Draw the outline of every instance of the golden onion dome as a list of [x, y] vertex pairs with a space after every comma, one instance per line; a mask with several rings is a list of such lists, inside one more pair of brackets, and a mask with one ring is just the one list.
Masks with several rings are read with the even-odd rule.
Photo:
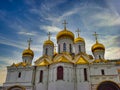
[[85, 42], [83, 38], [79, 37], [78, 37], [73, 41], [76, 43], [81, 42]]
[[70, 31], [65, 29], [63, 30], [58, 33], [56, 37], [57, 37], [57, 40], [62, 37], [65, 36], [66, 37], [70, 37], [73, 41], [74, 39], [74, 34]]
[[97, 42], [93, 45], [91, 49], [92, 49], [92, 53], [93, 52], [96, 50], [105, 50], [105, 48], [103, 44], [99, 43], [96, 41]]
[[34, 52], [29, 48], [27, 49], [25, 49], [22, 54], [24, 56], [29, 56], [29, 55], [33, 57], [34, 56]]
[[54, 46], [54, 43], [49, 39], [50, 40], [46, 40], [44, 43], [44, 45], [50, 45]]

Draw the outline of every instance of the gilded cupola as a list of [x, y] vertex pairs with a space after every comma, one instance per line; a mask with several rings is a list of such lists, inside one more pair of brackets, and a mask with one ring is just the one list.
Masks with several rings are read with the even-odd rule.
[[97, 35], [95, 31], [95, 34], [92, 34], [95, 36], [96, 42], [91, 48], [93, 54], [95, 58], [95, 60], [99, 60], [104, 59], [105, 47], [104, 45], [98, 42], [97, 38], [98, 34]]
[[33, 56], [34, 58], [34, 53], [30, 48], [30, 42], [32, 41], [31, 38], [28, 40], [28, 49], [26, 49], [23, 51], [22, 56], [23, 62], [27, 64], [27, 65], [31, 65], [32, 64]]
[[80, 32], [79, 28], [76, 32], [78, 33], [78, 36], [79, 37], [75, 38], [74, 43], [83, 42], [85, 43], [85, 40], [81, 37], [80, 36], [79, 32]]
[[97, 37], [98, 33], [97, 35], [95, 31], [95, 34], [92, 35], [94, 35], [96, 39], [96, 43], [93, 45], [91, 49], [93, 53], [95, 50], [105, 50], [105, 49], [104, 45], [98, 42]]
[[46, 40], [45, 42], [44, 40], [44, 45], [50, 45], [54, 46], [54, 43], [50, 40]]
[[34, 56], [34, 52], [30, 49], [30, 42], [33, 40], [29, 39], [31, 40], [28, 40], [28, 49], [25, 49], [22, 54], [22, 56], [32, 56], [33, 57]]
[[48, 36], [48, 40], [44, 41], [44, 45], [50, 45], [54, 46], [54, 44], [50, 39], [50, 35], [51, 35], [49, 31]]
[[29, 48], [27, 49], [25, 49], [22, 54], [24, 56], [29, 56], [27, 55], [34, 56], [34, 52]]
[[44, 41], [43, 48], [43, 55], [51, 56], [51, 58], [54, 54], [54, 44], [50, 39], [50, 37], [51, 33], [49, 31], [48, 36], [48, 40]]
[[66, 24], [67, 24], [65, 20], [63, 24], [64, 24], [64, 29], [58, 33], [56, 37], [57, 39], [57, 40], [61, 38], [62, 37], [68, 37], [72, 39], [73, 41], [74, 39], [74, 34], [70, 31], [66, 29]]
[[76, 55], [81, 53], [85, 53], [86, 51], [85, 46], [85, 42], [84, 38], [80, 37], [80, 33], [79, 35], [80, 31], [79, 28], [76, 32], [78, 33], [78, 36], [74, 41], [75, 53]]
[[104, 45], [100, 43], [97, 41], [96, 42], [92, 47], [92, 52], [94, 52], [96, 50], [105, 50], [105, 49]]

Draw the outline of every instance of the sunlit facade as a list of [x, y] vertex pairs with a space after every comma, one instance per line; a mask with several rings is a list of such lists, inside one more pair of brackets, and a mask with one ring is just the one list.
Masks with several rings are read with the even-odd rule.
[[92, 55], [87, 54], [86, 49], [86, 44], [84, 38], [80, 37], [79, 30], [77, 30], [79, 36], [75, 38], [74, 33], [67, 29], [66, 26], [66, 21], [62, 24], [64, 24], [64, 29], [59, 32], [56, 36], [58, 49], [56, 50], [54, 43], [50, 38], [50, 32], [48, 35], [48, 40], [46, 40], [43, 44], [43, 55], [38, 58], [34, 63], [36, 64], [32, 65], [32, 61], [34, 56], [34, 52], [31, 50], [30, 45], [31, 40], [32, 39], [28, 40], [28, 49], [25, 49], [22, 54], [22, 58], [23, 62], [18, 63], [14, 63], [10, 66], [7, 67], [7, 75], [6, 80], [3, 86], [4, 90], [120, 90], [120, 60], [112, 61], [107, 60], [104, 58], [105, 50], [105, 46], [98, 41], [97, 36], [99, 34], [95, 33], [94, 35], [96, 39], [96, 41], [91, 48]]

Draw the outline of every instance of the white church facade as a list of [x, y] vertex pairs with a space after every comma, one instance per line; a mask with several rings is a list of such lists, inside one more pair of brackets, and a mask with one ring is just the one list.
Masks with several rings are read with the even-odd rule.
[[96, 39], [96, 41], [91, 48], [93, 55], [88, 55], [86, 51], [85, 42], [84, 38], [82, 38], [79, 34], [79, 29], [78, 32], [78, 36], [79, 37], [75, 38], [73, 33], [69, 30], [66, 27], [66, 22], [64, 22], [64, 29], [59, 32], [58, 33], [56, 37], [57, 41], [58, 50], [57, 53], [54, 46], [54, 42], [50, 39], [50, 32], [49, 35], [48, 40], [45, 41], [43, 45], [43, 55], [36, 60], [34, 65], [32, 65], [32, 61], [34, 56], [34, 52], [31, 50], [30, 45], [30, 41], [32, 40], [29, 40], [28, 49], [25, 49], [22, 54], [22, 59], [23, 61], [19, 63], [14, 63], [10, 66], [7, 67], [7, 74], [5, 83], [3, 85], [3, 90], [120, 90], [120, 60], [115, 60], [111, 61], [107, 60], [104, 58], [105, 50], [105, 46], [98, 41], [96, 32], [94, 35]]

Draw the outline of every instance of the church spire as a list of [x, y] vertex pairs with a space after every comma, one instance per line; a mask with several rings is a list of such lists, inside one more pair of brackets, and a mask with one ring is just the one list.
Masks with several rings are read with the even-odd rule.
[[63, 23], [62, 23], [64, 26], [64, 30], [66, 30], [66, 25], [68, 24], [65, 19]]
[[98, 43], [98, 37], [99, 33], [98, 35], [96, 32], [92, 35], [95, 36], [96, 43]]
[[27, 39], [28, 45], [28, 49], [30, 49], [30, 45], [32, 41], [32, 39], [30, 37], [28, 41]]

